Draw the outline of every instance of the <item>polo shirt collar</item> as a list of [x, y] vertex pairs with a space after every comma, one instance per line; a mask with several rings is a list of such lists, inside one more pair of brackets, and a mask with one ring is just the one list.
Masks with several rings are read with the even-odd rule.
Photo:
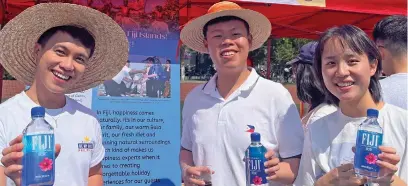
[[[251, 72], [250, 74], [244, 82], [237, 90], [242, 91], [246, 91], [252, 89], [253, 87], [256, 83], [260, 76], [258, 74], [254, 68], [248, 67], [248, 68]], [[218, 91], [216, 86], [216, 82], [218, 75], [218, 73], [216, 73], [204, 86], [202, 89], [202, 90], [205, 94], [212, 95], [219, 92]]]

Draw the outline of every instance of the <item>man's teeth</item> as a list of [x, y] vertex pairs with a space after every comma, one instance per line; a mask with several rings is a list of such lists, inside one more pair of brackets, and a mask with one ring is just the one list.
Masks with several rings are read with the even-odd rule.
[[338, 83], [336, 84], [340, 87], [345, 87], [350, 86], [354, 84], [353, 82], [349, 82], [345, 83]]
[[235, 54], [235, 52], [231, 51], [227, 52], [224, 52], [220, 55], [225, 56], [231, 56]]
[[61, 79], [66, 80], [67, 80], [71, 77], [67, 76], [66, 76], [57, 72], [53, 71], [53, 74]]

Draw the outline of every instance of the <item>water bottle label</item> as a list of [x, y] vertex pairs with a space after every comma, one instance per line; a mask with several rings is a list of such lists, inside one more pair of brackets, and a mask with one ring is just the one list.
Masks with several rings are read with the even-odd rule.
[[55, 158], [55, 153], [54, 134], [39, 134], [37, 135], [25, 135], [23, 138], [24, 147], [23, 152], [24, 152], [23, 161], [22, 181], [26, 184], [35, 184], [53, 182], [54, 178]]
[[378, 153], [379, 155], [380, 151], [378, 148], [378, 146], [382, 145], [382, 139], [383, 135], [380, 133], [378, 133], [370, 131], [363, 130], [359, 130], [357, 134], [357, 139], [356, 150], [355, 167], [360, 169], [363, 170], [371, 172], [379, 172], [379, 166], [375, 163], [378, 159]]
[[258, 186], [261, 185], [261, 186], [268, 183], [267, 178], [266, 180], [267, 175], [265, 172], [264, 161], [265, 163], [265, 158], [263, 157], [250, 157], [249, 162], [250, 185], [252, 186], [254, 185]]

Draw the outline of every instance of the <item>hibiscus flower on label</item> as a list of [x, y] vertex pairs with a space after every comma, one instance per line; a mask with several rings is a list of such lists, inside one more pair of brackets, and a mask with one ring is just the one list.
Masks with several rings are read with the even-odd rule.
[[365, 156], [365, 159], [368, 164], [375, 164], [377, 160], [377, 156], [375, 154], [371, 153], [369, 153], [369, 154]]
[[44, 161], [41, 161], [39, 165], [40, 169], [44, 172], [51, 170], [52, 170], [53, 166], [53, 161], [50, 159], [46, 157], [42, 160]]
[[262, 183], [262, 178], [258, 176], [255, 176], [253, 179], [253, 184], [257, 185], [261, 185]]

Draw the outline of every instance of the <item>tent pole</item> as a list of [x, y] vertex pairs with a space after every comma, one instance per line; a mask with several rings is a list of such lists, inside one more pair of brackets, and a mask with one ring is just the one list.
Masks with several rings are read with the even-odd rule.
[[5, 24], [5, 22], [6, 18], [5, 20], [6, 12], [6, 0], [0, 0], [1, 4], [0, 7], [1, 5], [0, 10], [1, 10], [0, 12], [2, 13], [1, 17], [2, 19], [0, 21], [0, 31], [1, 29]]
[[4, 72], [3, 67], [0, 63], [0, 104], [1, 102], [2, 98], [2, 94], [3, 90], [2, 92], [3, 88], [3, 74]]
[[[0, 4], [2, 12], [3, 16], [2, 14], [2, 20], [0, 20], [0, 31], [3, 27], [5, 22], [5, 17], [6, 13], [5, 15], [6, 7], [5, 0], [0, 0], [1, 4], [1, 6]], [[2, 101], [3, 85], [3, 74], [4, 72], [3, 67], [0, 63], [0, 104]]]
[[191, 4], [192, 4], [190, 0], [187, 0], [187, 4], [186, 2], [187, 6], [186, 5], [187, 10], [187, 22], [190, 20], [189, 15], [189, 9], [191, 8]]
[[272, 53], [271, 48], [272, 38], [271, 35], [268, 39], [267, 44], [267, 72], [266, 77], [267, 79], [271, 79], [271, 51]]

